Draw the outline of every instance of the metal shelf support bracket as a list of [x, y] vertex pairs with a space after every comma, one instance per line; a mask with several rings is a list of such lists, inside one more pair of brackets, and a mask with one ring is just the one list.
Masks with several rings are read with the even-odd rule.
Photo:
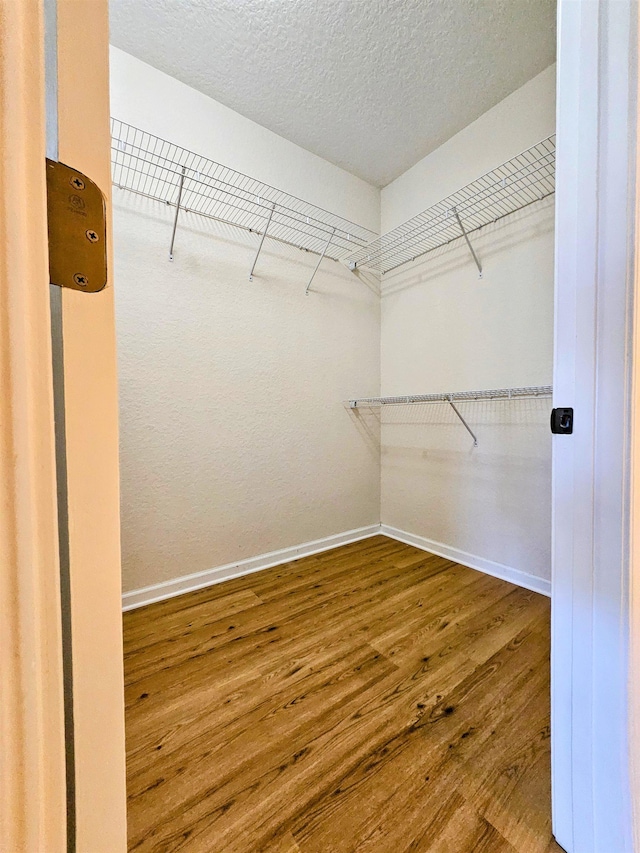
[[444, 397], [451, 407], [466, 429], [474, 440], [474, 446], [478, 446], [478, 441], [476, 436], [456, 406], [453, 402], [450, 396]]
[[266, 225], [263, 232], [251, 269], [249, 275], [249, 281], [253, 281], [253, 275], [257, 261], [259, 257], [265, 238], [267, 235], [268, 229], [276, 206], [274, 202], [271, 208]]
[[479, 278], [483, 278], [483, 272], [482, 267], [470, 241], [468, 234], [464, 226], [457, 210], [455, 207], [451, 209], [455, 216], [461, 231], [464, 237], [470, 252], [477, 267], [479, 274]]
[[169, 253], [169, 260], [173, 262], [173, 253], [178, 219], [185, 177], [186, 171], [186, 167], [182, 167], [181, 172], [176, 208]]
[[310, 290], [311, 284], [328, 249], [330, 245], [336, 230], [337, 229], [333, 228], [331, 233], [328, 238], [326, 243], [313, 271], [310, 278], [305, 291], [305, 295], [308, 296]]

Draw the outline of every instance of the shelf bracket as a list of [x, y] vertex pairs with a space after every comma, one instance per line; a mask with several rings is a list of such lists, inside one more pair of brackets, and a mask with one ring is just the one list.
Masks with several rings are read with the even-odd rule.
[[267, 222], [260, 241], [252, 266], [249, 275], [249, 281], [253, 281], [253, 275], [257, 261], [259, 257], [272, 218], [276, 206], [273, 202], [267, 221]]
[[305, 295], [308, 296], [311, 284], [317, 272], [322, 261], [325, 256], [326, 252], [330, 245], [336, 230], [336, 228], [334, 227], [324, 247], [322, 252], [312, 273], [306, 288]]
[[483, 278], [483, 272], [482, 267], [470, 241], [469, 237], [456, 208], [455, 207], [451, 209], [455, 216], [461, 231], [464, 237], [470, 252], [477, 267], [479, 274], [479, 278]]
[[176, 231], [184, 183], [186, 171], [186, 167], [182, 167], [179, 185], [178, 196], [176, 205], [176, 209], [169, 252], [169, 260], [173, 262], [173, 254]]
[[444, 398], [450, 405], [455, 413], [471, 436], [474, 441], [474, 446], [478, 446], [478, 442], [476, 436], [469, 426], [466, 421], [463, 417], [458, 409], [453, 402], [451, 397], [448, 396]]

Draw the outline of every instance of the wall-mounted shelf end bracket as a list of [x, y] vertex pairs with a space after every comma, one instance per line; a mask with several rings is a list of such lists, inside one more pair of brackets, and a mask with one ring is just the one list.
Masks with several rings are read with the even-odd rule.
[[479, 278], [483, 278], [483, 272], [481, 264], [472, 245], [467, 232], [458, 213], [457, 208], [453, 207], [452, 211], [457, 221], [471, 254], [479, 272]]

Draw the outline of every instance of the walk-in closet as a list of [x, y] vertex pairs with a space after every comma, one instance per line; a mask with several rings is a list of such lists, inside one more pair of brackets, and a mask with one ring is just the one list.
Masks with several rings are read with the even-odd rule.
[[[550, 712], [551, 485], [556, 139], [556, 9], [553, 0], [423, 2], [355, 0], [220, 2], [111, 0], [111, 107], [114, 279], [119, 376], [121, 503], [129, 849], [141, 853], [356, 853], [560, 853], [551, 826]], [[556, 415], [555, 431], [571, 432], [571, 409]]]

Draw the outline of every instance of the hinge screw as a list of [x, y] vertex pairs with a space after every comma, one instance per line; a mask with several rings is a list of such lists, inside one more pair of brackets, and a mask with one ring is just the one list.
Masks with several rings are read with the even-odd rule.
[[88, 278], [84, 275], [77, 272], [74, 276], [74, 282], [78, 285], [85, 288], [88, 284]]
[[85, 232], [87, 238], [90, 242], [94, 243], [98, 242], [99, 238], [98, 234], [94, 231], [90, 229]]
[[81, 178], [77, 176], [73, 176], [70, 180], [70, 184], [77, 190], [85, 190], [85, 183]]

